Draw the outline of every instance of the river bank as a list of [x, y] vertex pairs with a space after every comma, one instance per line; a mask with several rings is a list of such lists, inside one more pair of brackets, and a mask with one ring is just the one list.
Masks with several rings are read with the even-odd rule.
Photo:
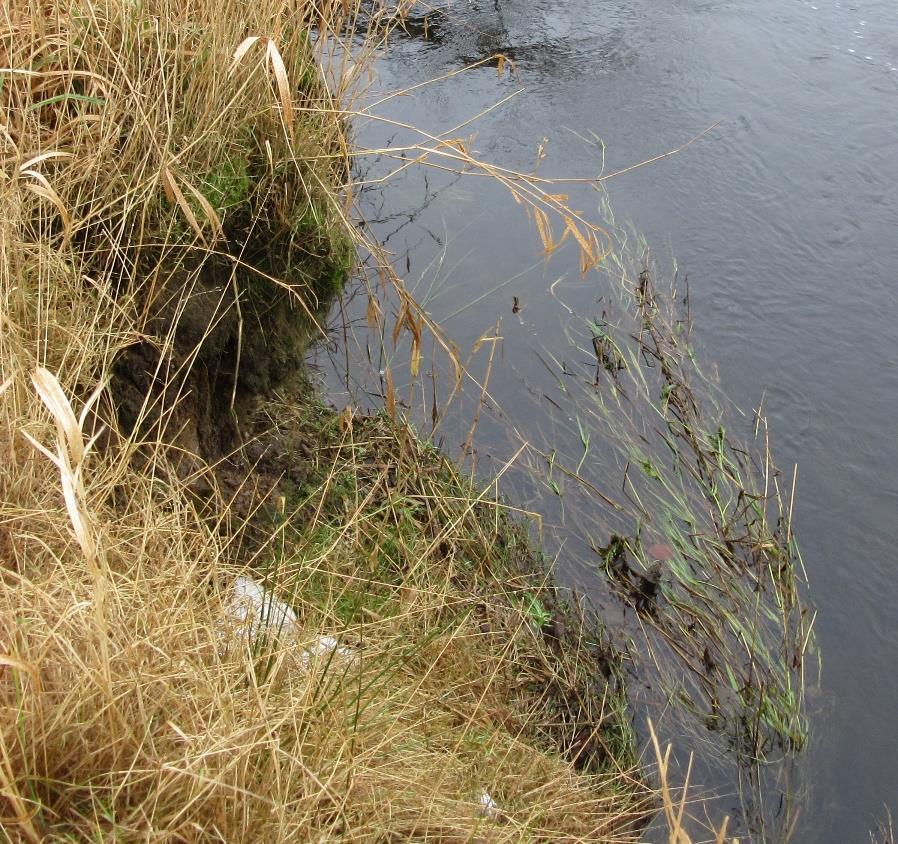
[[[0, 339], [0, 441], [8, 458], [2, 469], [0, 661], [2, 816], [10, 840], [466, 840], [636, 840], [654, 805], [639, 772], [618, 660], [597, 621], [559, 588], [520, 514], [499, 495], [498, 479], [478, 487], [395, 415], [332, 410], [321, 401], [301, 362], [351, 267], [354, 246], [345, 188], [350, 154], [337, 84], [348, 65], [323, 66], [326, 41], [352, 29], [356, 8], [205, 0], [189, 5], [74, 2], [50, 11], [40, 1], [15, 3], [2, 19], [3, 213], [0, 234], [3, 333]], [[261, 605], [233, 609], [250, 581], [263, 597]]]

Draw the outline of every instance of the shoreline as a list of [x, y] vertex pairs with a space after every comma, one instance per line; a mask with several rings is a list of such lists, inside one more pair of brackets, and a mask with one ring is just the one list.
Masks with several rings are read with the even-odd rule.
[[[190, 14], [152, 15], [125, 2], [86, 8], [76, 1], [49, 20], [38, 3], [21, 0], [0, 44], [11, 66], [26, 71], [8, 78], [1, 102], [13, 128], [5, 142], [22, 166], [6, 185], [11, 213], [3, 224], [2, 442], [12, 457], [0, 476], [4, 502], [0, 541], [8, 561], [0, 601], [0, 634], [5, 642], [0, 704], [15, 716], [3, 730], [3, 813], [18, 841], [169, 837], [233, 841], [330, 839], [557, 840], [635, 839], [655, 807], [638, 769], [617, 662], [590, 617], [564, 597], [522, 526], [400, 421], [327, 409], [301, 369], [302, 352], [349, 270], [347, 221], [336, 193], [346, 173], [344, 126], [310, 49], [311, 6], [282, 19], [278, 3], [256, 3], [245, 26], [280, 37], [247, 37], [229, 0], [194, 3]], [[290, 641], [269, 628], [270, 608], [234, 636], [222, 630], [237, 579], [251, 576], [291, 609]], [[343, 5], [316, 24], [344, 31]], [[323, 643], [336, 643], [323, 663], [308, 656]], [[36, 55], [51, 69], [31, 70]]]

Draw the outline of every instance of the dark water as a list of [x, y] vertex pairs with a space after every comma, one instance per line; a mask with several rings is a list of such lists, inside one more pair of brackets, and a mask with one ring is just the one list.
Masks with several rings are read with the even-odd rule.
[[[522, 88], [524, 92], [455, 134], [476, 136], [473, 146], [483, 157], [512, 168], [533, 169], [541, 140], [549, 138], [541, 174], [592, 177], [603, 167], [601, 150], [590, 138], [602, 139], [606, 173], [672, 149], [719, 120], [720, 126], [676, 156], [616, 178], [607, 185], [616, 218], [631, 220], [658, 253], [675, 256], [681, 272], [689, 272], [696, 337], [705, 360], [716, 362], [724, 390], [744, 409], [764, 404], [780, 466], [798, 465], [796, 525], [819, 616], [816, 631], [823, 660], [822, 683], [810, 702], [812, 741], [801, 762], [808, 791], [794, 841], [861, 842], [889, 806], [898, 813], [898, 270], [898, 12], [895, 0], [814, 0], [627, 0], [592, 1], [501, 0], [455, 4], [448, 15], [430, 15], [427, 37], [396, 37], [381, 67], [380, 87], [387, 91], [411, 86], [501, 51], [514, 61], [517, 73], [499, 76], [494, 66], [471, 71], [376, 108], [377, 114], [443, 132]], [[529, 348], [550, 345], [554, 311], [547, 284], [564, 274], [576, 288], [575, 256], [564, 253], [544, 269], [532, 228], [500, 187], [472, 178], [459, 180], [438, 169], [419, 169], [380, 188], [369, 209], [377, 230], [435, 317], [464, 349], [503, 317], [503, 356], [527, 370]], [[360, 142], [375, 146], [404, 143], [409, 135], [376, 121], [360, 128]], [[491, 387], [505, 411], [515, 416], [517, 381], [497, 377]], [[598, 199], [593, 190], [571, 186], [573, 206], [594, 213]], [[520, 319], [510, 317], [512, 294], [525, 306]], [[539, 425], [529, 409], [518, 418], [520, 426]], [[372, 174], [380, 175], [390, 162], [380, 158]]]

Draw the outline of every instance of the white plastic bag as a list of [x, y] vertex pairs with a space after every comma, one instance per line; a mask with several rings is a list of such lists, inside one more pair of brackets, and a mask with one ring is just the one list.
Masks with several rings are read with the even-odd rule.
[[484, 789], [479, 796], [479, 805], [478, 814], [482, 817], [490, 819], [494, 819], [498, 816], [499, 810], [498, 805], [491, 795]]
[[267, 590], [251, 577], [239, 575], [235, 580], [225, 608], [226, 619], [234, 626], [240, 626], [250, 639], [254, 640], [261, 634], [271, 634], [283, 640], [293, 640], [297, 632], [297, 617], [292, 608], [277, 599]]
[[236, 638], [247, 637], [252, 643], [262, 636], [274, 637], [283, 645], [294, 647], [298, 665], [304, 673], [317, 665], [328, 665], [335, 659], [345, 666], [354, 662], [358, 654], [351, 648], [340, 645], [335, 637], [327, 635], [319, 635], [307, 646], [300, 648], [296, 642], [300, 632], [295, 611], [250, 576], [239, 576], [235, 580], [225, 605], [225, 619], [227, 631], [223, 631], [226, 647]]

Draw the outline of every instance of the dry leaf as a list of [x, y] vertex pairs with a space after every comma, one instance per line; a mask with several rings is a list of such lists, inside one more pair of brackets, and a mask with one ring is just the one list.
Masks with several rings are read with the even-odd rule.
[[31, 192], [51, 202], [58, 210], [63, 223], [65, 240], [68, 241], [71, 233], [71, 221], [67, 210], [60, 197], [52, 187], [46, 177], [32, 169], [26, 169], [21, 171], [22, 175], [26, 175], [34, 179], [39, 184], [26, 184], [26, 188]]
[[536, 224], [539, 235], [546, 253], [550, 253], [554, 250], [555, 246], [551, 229], [551, 225], [545, 212], [538, 207], [533, 207], [533, 211]]
[[273, 41], [269, 40], [268, 44], [267, 53], [277, 84], [285, 122], [288, 132], [292, 137], [294, 130], [294, 110], [287, 72], [282, 57]]
[[84, 457], [83, 439], [77, 418], [57, 378], [44, 367], [37, 367], [31, 378], [38, 395], [53, 417], [56, 423], [60, 443], [65, 444], [72, 466], [79, 466]]
[[219, 215], [205, 196], [194, 186], [186, 180], [182, 180], [183, 185], [189, 190], [199, 204], [208, 220], [212, 226], [215, 237], [224, 237], [222, 224]]
[[366, 314], [367, 323], [372, 330], [376, 330], [380, 324], [380, 310], [378, 304], [373, 296], [369, 296]]
[[406, 317], [408, 313], [408, 303], [403, 299], [396, 320], [392, 333], [392, 340], [394, 348], [396, 347], [400, 333], [405, 323]]
[[47, 160], [64, 158], [65, 159], [74, 157], [72, 153], [57, 151], [49, 151], [33, 157], [22, 163], [20, 168], [20, 172], [24, 172], [32, 168], [37, 164]]
[[396, 407], [395, 390], [391, 373], [388, 367], [385, 373], [385, 402], [387, 411], [392, 419], [396, 419]]
[[167, 196], [171, 193], [187, 219], [191, 227], [205, 246], [205, 240], [202, 229], [193, 211], [184, 196], [173, 175], [167, 168], [163, 168], [161, 175], [164, 189], [165, 187]]
[[250, 36], [245, 39], [237, 48], [233, 54], [232, 61], [228, 69], [228, 75], [232, 74], [243, 58], [249, 50], [257, 41], [261, 40], [261, 36]]

